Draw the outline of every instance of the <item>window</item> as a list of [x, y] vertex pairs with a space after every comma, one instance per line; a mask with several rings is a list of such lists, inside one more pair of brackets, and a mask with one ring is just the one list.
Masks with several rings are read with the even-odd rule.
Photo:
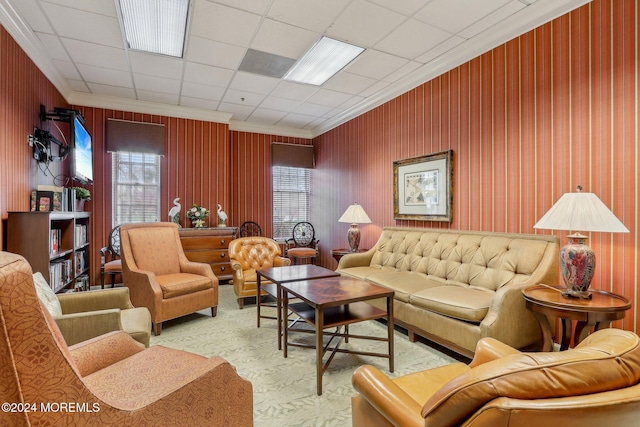
[[112, 194], [112, 218], [113, 226], [125, 223], [136, 222], [154, 222], [159, 221], [160, 215], [160, 155], [118, 151], [112, 153], [112, 163], [113, 167], [112, 174], [113, 181]]
[[273, 232], [274, 240], [282, 241], [291, 238], [293, 228], [299, 221], [309, 221], [310, 217], [309, 201], [310, 199], [310, 170], [306, 168], [287, 167], [279, 166], [272, 166], [273, 198]]

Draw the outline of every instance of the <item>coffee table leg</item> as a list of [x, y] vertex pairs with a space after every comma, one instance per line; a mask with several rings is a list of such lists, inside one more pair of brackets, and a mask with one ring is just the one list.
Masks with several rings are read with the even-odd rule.
[[[283, 355], [286, 359], [288, 355], [288, 326], [289, 325], [285, 324], [282, 332], [283, 338], [282, 336], [283, 342]], [[288, 293], [284, 293], [283, 297], [281, 302], [284, 307], [288, 307]], [[278, 319], [278, 339], [280, 345], [280, 340], [281, 336], [280, 331], [280, 323]], [[280, 290], [279, 284], [277, 292], [278, 296], [278, 299], [280, 299]], [[278, 313], [280, 310], [278, 307]]]
[[389, 371], [394, 373], [394, 327], [393, 300], [393, 296], [387, 298], [387, 314], [388, 336], [389, 365]]
[[[283, 323], [287, 318], [286, 314], [282, 311], [287, 309], [288, 303], [283, 308], [282, 293], [282, 289], [280, 284], [276, 284], [276, 310], [278, 338], [278, 350], [282, 350], [282, 343]], [[286, 330], [286, 324], [285, 327]]]
[[257, 274], [256, 292], [256, 296], [257, 318], [257, 327], [260, 328], [261, 310], [261, 306], [260, 302], [261, 298], [261, 275]]
[[324, 313], [322, 309], [316, 307], [315, 311], [316, 329], [316, 352], [317, 386], [317, 394], [318, 396], [322, 395], [322, 385], [323, 363], [323, 333]]

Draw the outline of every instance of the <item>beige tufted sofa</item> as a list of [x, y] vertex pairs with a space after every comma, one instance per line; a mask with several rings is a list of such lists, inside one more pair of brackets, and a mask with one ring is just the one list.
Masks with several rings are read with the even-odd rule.
[[[342, 275], [364, 279], [395, 290], [394, 316], [397, 324], [407, 329], [410, 338], [413, 342], [418, 334], [467, 357], [472, 357], [478, 341], [484, 337], [492, 337], [515, 348], [524, 348], [541, 339], [540, 327], [534, 317], [526, 308], [521, 290], [529, 286], [540, 283], [558, 283], [558, 237], [546, 235], [512, 234], [417, 228], [385, 227], [376, 245], [367, 252], [347, 255], [341, 258], [337, 270]], [[382, 308], [384, 301], [373, 301]]]

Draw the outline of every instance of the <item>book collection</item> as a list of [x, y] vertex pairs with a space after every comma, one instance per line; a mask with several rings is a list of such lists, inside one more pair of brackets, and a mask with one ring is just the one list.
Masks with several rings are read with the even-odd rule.
[[50, 275], [50, 280], [49, 282], [50, 286], [54, 291], [64, 286], [70, 282], [73, 276], [72, 259], [60, 259], [60, 260], [56, 260], [51, 263], [49, 271]]
[[76, 224], [75, 227], [74, 240], [75, 238], [74, 247], [77, 248], [81, 247], [84, 245], [88, 242], [87, 237], [87, 226], [84, 224]]
[[61, 246], [62, 230], [58, 229], [51, 229], [50, 232], [50, 254], [53, 256], [57, 255], [60, 251], [61, 250]]
[[38, 185], [38, 189], [33, 191], [32, 190], [30, 207], [31, 211], [55, 211], [72, 212], [76, 210], [76, 190], [69, 188], [45, 185]]

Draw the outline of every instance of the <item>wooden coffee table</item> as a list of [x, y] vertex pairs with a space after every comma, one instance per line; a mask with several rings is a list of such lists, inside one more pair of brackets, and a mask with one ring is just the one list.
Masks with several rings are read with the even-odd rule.
[[[342, 277], [331, 278], [285, 283], [281, 284], [284, 306], [315, 327], [315, 346], [303, 343], [289, 342], [288, 333], [290, 329], [287, 324], [284, 328], [284, 357], [288, 356], [288, 346], [311, 347], [316, 349], [317, 394], [322, 395], [322, 376], [337, 352], [389, 358], [389, 372], [394, 372], [394, 349], [393, 290], [358, 279]], [[383, 318], [387, 318], [387, 338], [349, 334], [348, 326], [354, 323]], [[348, 342], [350, 338], [384, 341], [388, 343], [388, 353], [375, 353], [339, 348], [342, 341]], [[374, 307], [364, 301], [385, 298], [387, 307], [386, 311]], [[325, 346], [324, 341], [324, 329], [336, 328], [335, 332], [326, 334], [331, 337]], [[297, 297], [302, 301], [289, 304], [290, 295]], [[331, 352], [325, 363], [324, 356], [327, 351]]]
[[[256, 294], [257, 320], [257, 327], [260, 328], [260, 318], [266, 318], [273, 319], [273, 317], [261, 315], [261, 303], [260, 298], [262, 291], [276, 299], [276, 307], [277, 313], [276, 317], [278, 332], [278, 349], [282, 349], [282, 325], [288, 317], [286, 307], [281, 304], [282, 300], [280, 285], [284, 283], [340, 276], [337, 272], [319, 266], [308, 264], [303, 265], [294, 265], [290, 266], [274, 267], [256, 270], [257, 277]], [[261, 285], [261, 277], [271, 282], [265, 285]]]

